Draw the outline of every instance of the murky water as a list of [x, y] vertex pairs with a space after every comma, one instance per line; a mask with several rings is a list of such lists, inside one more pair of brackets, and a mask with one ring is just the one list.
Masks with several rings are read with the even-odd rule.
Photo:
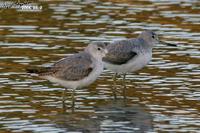
[[[42, 6], [42, 10], [1, 9], [0, 14], [0, 124], [0, 132], [50, 132], [54, 133], [59, 132], [103, 132], [107, 133], [114, 132], [118, 133], [149, 132], [200, 132], [200, 51], [200, 1], [198, 0], [134, 0], [91, 0], [55, 1], [51, 0], [45, 1], [41, 0], [35, 5]], [[138, 33], [145, 29], [151, 29], [156, 31], [160, 35], [162, 40], [173, 43], [179, 43], [178, 47], [173, 47], [158, 45], [154, 50], [152, 62], [146, 67], [140, 71], [127, 75], [127, 99], [124, 103], [121, 91], [123, 87], [120, 80], [116, 82], [119, 90], [117, 102], [113, 100], [112, 85], [112, 72], [106, 70], [95, 83], [83, 89], [77, 90], [76, 95], [76, 113], [72, 114], [68, 113], [63, 114], [62, 105], [62, 87], [49, 82], [27, 74], [24, 70], [31, 66], [36, 66], [47, 65], [63, 57], [77, 52], [81, 50], [91, 41], [98, 40], [109, 41], [114, 39], [118, 39], [136, 37]], [[66, 102], [68, 109], [70, 106], [70, 90], [67, 93], [68, 98]]]

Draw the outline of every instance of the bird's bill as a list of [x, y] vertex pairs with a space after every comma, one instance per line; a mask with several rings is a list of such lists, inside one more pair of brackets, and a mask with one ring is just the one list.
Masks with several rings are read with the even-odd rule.
[[159, 43], [169, 46], [177, 47], [177, 45], [175, 44], [165, 42], [161, 41], [159, 41]]

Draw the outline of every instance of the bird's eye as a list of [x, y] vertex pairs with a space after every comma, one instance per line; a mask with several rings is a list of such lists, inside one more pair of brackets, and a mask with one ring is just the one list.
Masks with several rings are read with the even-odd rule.
[[155, 38], [154, 34], [153, 36], [152, 34], [152, 38]]
[[99, 51], [102, 49], [100, 48], [96, 49]]

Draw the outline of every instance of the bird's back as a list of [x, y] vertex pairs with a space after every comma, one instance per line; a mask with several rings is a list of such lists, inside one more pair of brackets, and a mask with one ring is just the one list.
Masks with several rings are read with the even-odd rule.
[[44, 77], [45, 78], [47, 76], [51, 76], [59, 79], [73, 81], [79, 80], [89, 75], [89, 74], [93, 69], [92, 65], [92, 61], [91, 57], [88, 53], [84, 52], [80, 52], [80, 53], [75, 54], [62, 59], [57, 62], [51, 66], [38, 73], [40, 77]]
[[145, 44], [144, 40], [138, 39], [138, 38], [136, 39], [129, 39], [117, 41], [112, 42], [112, 43], [107, 46], [108, 51], [109, 51], [105, 58], [103, 58], [103, 61], [109, 63], [119, 65], [127, 63], [129, 61], [133, 58], [137, 56], [142, 50], [143, 45], [145, 45]]
[[128, 72], [132, 72], [140, 69], [144, 67], [151, 59], [151, 50], [148, 46], [146, 42], [142, 39], [141, 38], [138, 38], [134, 39], [129, 39], [112, 42], [111, 44], [107, 46], [109, 52], [108, 53], [105, 58], [103, 58], [104, 63], [105, 61], [105, 67], [115, 72], [119, 73], [123, 72], [124, 73]]

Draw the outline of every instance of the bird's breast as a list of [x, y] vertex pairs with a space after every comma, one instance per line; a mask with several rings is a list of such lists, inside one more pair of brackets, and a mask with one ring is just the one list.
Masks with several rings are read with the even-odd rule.
[[141, 69], [144, 67], [151, 61], [152, 57], [152, 53], [150, 52], [146, 52], [148, 53], [142, 53], [140, 54], [135, 58], [128, 63], [130, 64], [127, 64], [127, 67], [130, 67], [126, 69], [132, 70], [129, 72], [133, 72]]

